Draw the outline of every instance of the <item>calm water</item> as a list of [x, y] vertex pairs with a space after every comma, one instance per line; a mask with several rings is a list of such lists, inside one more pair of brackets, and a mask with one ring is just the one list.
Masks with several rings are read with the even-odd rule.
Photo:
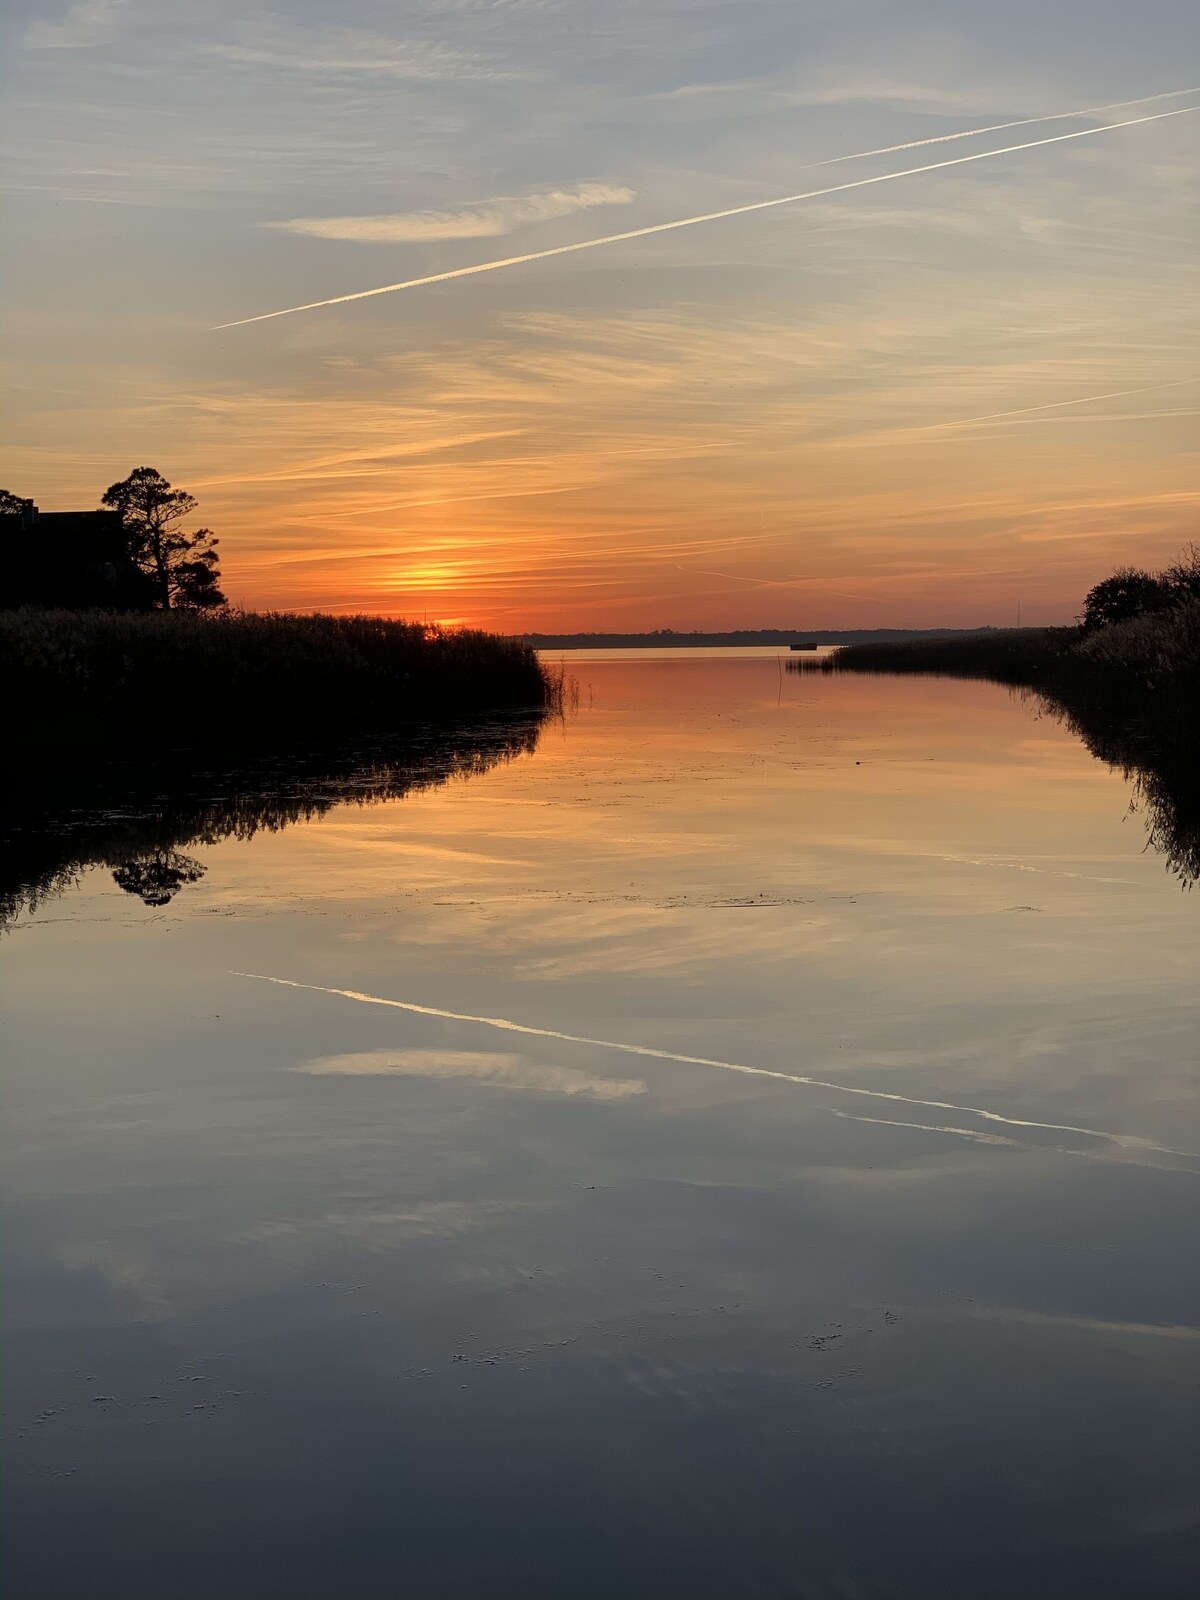
[[18, 919], [4, 938], [7, 1600], [611, 1600], [1192, 1597], [1199, 1579], [1200, 1283], [1197, 1276], [1200, 909], [1149, 851], [1126, 785], [1062, 729], [988, 684], [785, 676], [773, 658], [578, 662], [579, 710], [534, 735], [496, 736], [370, 805], [371, 777], [255, 804], [206, 799], [173, 830], [144, 811], [59, 820], [63, 859], [104, 861]]

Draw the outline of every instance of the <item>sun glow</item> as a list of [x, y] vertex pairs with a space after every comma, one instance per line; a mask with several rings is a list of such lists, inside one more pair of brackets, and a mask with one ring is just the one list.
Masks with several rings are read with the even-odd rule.
[[[901, 110], [894, 90], [795, 107], [795, 140], [778, 138], [783, 106], [748, 120], [732, 152], [720, 117], [685, 165], [667, 172], [614, 139], [603, 189], [634, 209], [622, 238], [584, 239], [585, 215], [514, 223], [514, 271], [463, 263], [454, 231], [483, 195], [538, 197], [550, 192], [522, 179], [468, 191], [473, 152], [449, 150], [427, 192], [411, 174], [388, 228], [421, 236], [387, 242], [396, 269], [372, 267], [381, 198], [355, 160], [327, 193], [307, 179], [286, 204], [305, 229], [279, 231], [277, 172], [270, 170], [268, 250], [231, 253], [228, 277], [163, 281], [172, 317], [186, 304], [300, 304], [338, 281], [438, 280], [411, 294], [352, 294], [356, 304], [217, 334], [176, 324], [173, 344], [126, 337], [154, 300], [144, 276], [155, 252], [112, 253], [104, 294], [118, 294], [120, 317], [93, 283], [76, 306], [41, 299], [64, 258], [54, 244], [45, 272], [28, 271], [31, 310], [9, 352], [10, 379], [28, 399], [13, 415], [2, 482], [51, 510], [82, 508], [134, 461], [150, 461], [199, 499], [201, 519], [220, 535], [224, 592], [247, 608], [362, 612], [516, 631], [941, 626], [1070, 621], [1089, 587], [1117, 564], [1165, 565], [1195, 532], [1195, 255], [1179, 181], [1196, 103], [1062, 133], [1066, 112], [1043, 119], [1055, 133], [893, 172], [868, 170], [792, 211], [772, 195], [798, 194], [797, 166], [866, 161], [1031, 125], [984, 74], [969, 117], [958, 84], [940, 105]], [[32, 202], [21, 245], [34, 253], [58, 238]], [[101, 205], [74, 212], [79, 238], [91, 241]], [[435, 217], [453, 236], [424, 238]]]
[[396, 593], [436, 591], [440, 592], [456, 586], [461, 580], [461, 574], [454, 566], [432, 564], [405, 568], [397, 572], [388, 582], [386, 587]]

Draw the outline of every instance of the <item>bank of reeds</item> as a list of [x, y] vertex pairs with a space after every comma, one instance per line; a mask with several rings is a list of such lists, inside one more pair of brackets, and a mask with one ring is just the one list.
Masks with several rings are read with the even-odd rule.
[[473, 630], [446, 630], [364, 616], [237, 613], [215, 618], [179, 612], [146, 614], [26, 609], [0, 613], [0, 681], [4, 687], [9, 738], [34, 746], [79, 739], [111, 753], [260, 744], [294, 736], [317, 739], [362, 729], [381, 733], [412, 722], [444, 721], [524, 709], [552, 709], [560, 691], [531, 648], [520, 641]]
[[883, 673], [919, 673], [976, 678], [1084, 695], [1102, 690], [1107, 697], [1140, 702], [1155, 698], [1161, 707], [1187, 704], [1195, 716], [1200, 682], [1200, 600], [1190, 600], [1166, 609], [1089, 631], [1081, 628], [998, 630], [980, 635], [849, 645], [818, 661], [788, 663], [796, 671]]
[[[1126, 679], [1146, 690], [1170, 690], [1174, 686], [1200, 689], [1200, 599], [1085, 633], [1072, 653], [1083, 668]], [[1200, 704], [1193, 700], [1193, 711], [1200, 715]]]
[[989, 679], [1014, 684], [1034, 684], [1059, 670], [1081, 636], [1075, 628], [996, 630], [965, 635], [851, 644], [819, 659], [788, 662], [793, 671], [891, 673], [912, 673]]

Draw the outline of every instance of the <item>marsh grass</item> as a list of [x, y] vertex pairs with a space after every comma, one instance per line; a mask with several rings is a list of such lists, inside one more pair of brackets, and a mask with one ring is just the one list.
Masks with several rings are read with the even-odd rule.
[[1099, 629], [1083, 636], [1073, 653], [1083, 668], [1117, 675], [1146, 690], [1170, 690], [1174, 686], [1200, 692], [1200, 599]]
[[111, 753], [157, 749], [252, 745], [282, 737], [342, 735], [353, 730], [387, 731], [405, 724], [522, 709], [552, 710], [558, 690], [531, 647], [523, 642], [475, 630], [447, 630], [363, 616], [238, 613], [216, 618], [182, 613], [126, 613], [49, 611], [29, 608], [0, 614], [0, 676], [9, 710], [9, 740], [33, 747], [80, 739]]
[[547, 695], [547, 709], [560, 718], [571, 712], [576, 712], [579, 707], [579, 684], [577, 679], [566, 671], [565, 662], [542, 664], [542, 670], [548, 686]]
[[1017, 684], [1034, 683], [1057, 670], [1081, 636], [1075, 628], [1048, 629], [996, 630], [981, 634], [851, 644], [819, 659], [800, 659], [786, 663], [792, 672], [912, 673], [987, 679]]
[[787, 663], [790, 671], [927, 674], [979, 678], [1082, 695], [1098, 692], [1122, 702], [1138, 703], [1159, 722], [1164, 713], [1195, 716], [1200, 695], [1200, 600], [1191, 600], [1171, 608], [1091, 631], [1075, 628], [1011, 630], [977, 636], [849, 645], [818, 661], [801, 660]]

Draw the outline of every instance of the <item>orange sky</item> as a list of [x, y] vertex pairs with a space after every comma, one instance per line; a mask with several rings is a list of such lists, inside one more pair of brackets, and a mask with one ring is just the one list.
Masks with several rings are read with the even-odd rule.
[[[1184, 116], [489, 274], [216, 332], [216, 323], [418, 275], [539, 250], [913, 164], [911, 153], [807, 172], [812, 162], [1173, 87], [1170, 53], [1127, 72], [1128, 46], [1099, 28], [1074, 73], [1034, 70], [1038, 37], [996, 45], [983, 14], [953, 29], [932, 0], [907, 7], [905, 24], [927, 42], [922, 79], [832, 20], [820, 60], [799, 50], [788, 7], [752, 4], [728, 41], [698, 0], [624, 21], [645, 31], [645, 70], [631, 67], [617, 33], [597, 35], [594, 75], [515, 15], [467, 48], [448, 12], [407, 45], [275, 23], [194, 52], [175, 94], [212, 104], [214, 120], [162, 119], [129, 104], [130, 76], [161, 92], [162, 62], [187, 41], [120, 25], [121, 7], [29, 25], [18, 41], [21, 152], [10, 173], [9, 424], [0, 482], [51, 509], [85, 506], [135, 465], [152, 464], [200, 499], [201, 520], [220, 534], [226, 592], [243, 606], [359, 610], [517, 629], [984, 624], [1069, 620], [1089, 585], [1118, 563], [1167, 561], [1198, 531], [1195, 158], [1200, 118]], [[955, 155], [1164, 109], [1155, 103], [936, 147]], [[85, 87], [94, 116], [46, 130], [38, 107], [72, 104]], [[1037, 23], [1048, 51], [1070, 9], [1062, 0]], [[693, 4], [716, 31], [698, 42], [683, 26]]]

